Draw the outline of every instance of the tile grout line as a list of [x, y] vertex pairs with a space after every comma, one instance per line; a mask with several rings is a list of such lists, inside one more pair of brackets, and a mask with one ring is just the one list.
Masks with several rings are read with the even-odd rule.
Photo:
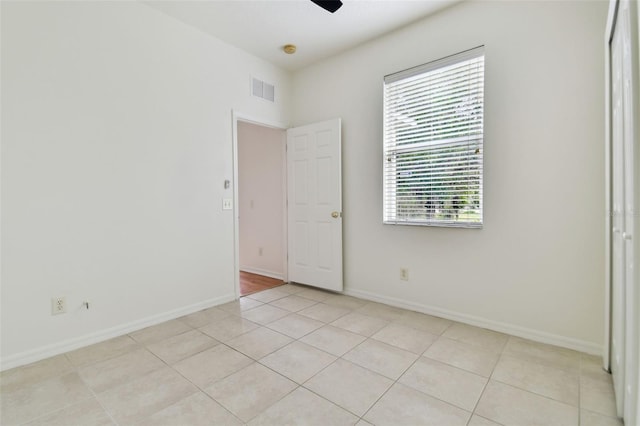
[[[418, 355], [418, 356], [393, 382], [383, 393], [380, 397], [376, 399], [362, 416], [361, 420], [368, 421], [364, 418], [373, 408], [389, 391], [392, 388], [399, 383], [400, 385], [407, 386], [398, 382], [404, 375], [410, 369], [420, 360], [423, 355], [435, 341], [434, 341], [424, 350], [422, 354]], [[427, 396], [437, 399], [450, 405], [452, 404], [434, 397], [430, 395]], [[446, 331], [451, 325], [451, 324], [445, 328], [440, 335]], [[421, 393], [426, 395], [428, 395], [411, 387], [406, 386]]]
[[[237, 419], [244, 424], [244, 422], [240, 419], [233, 413], [224, 406], [209, 395], [205, 390], [185, 376], [182, 373], [150, 351], [149, 352], [157, 358], [173, 371], [195, 387], [198, 391], [197, 391], [182, 398], [177, 401], [162, 408], [147, 416], [146, 415], [146, 419], [150, 417], [166, 408], [170, 407], [183, 400], [195, 394], [199, 391], [232, 415], [233, 417]], [[236, 372], [234, 372], [215, 381], [210, 384], [212, 384], [218, 381], [228, 377]], [[225, 345], [228, 348], [240, 353], [240, 352], [224, 344], [224, 342], [220, 342], [221, 345]], [[194, 356], [212, 348], [208, 348], [191, 356]], [[150, 375], [146, 374], [145, 376]]]
[[[476, 413], [476, 411], [489, 384], [492, 379], [492, 377], [497, 366], [502, 358], [508, 339], [507, 339], [503, 345], [500, 351], [498, 358], [494, 364], [485, 384], [484, 385], [479, 397], [475, 404], [470, 417], [467, 423], [467, 426], [471, 421], [474, 415], [485, 418]], [[487, 419], [493, 422], [498, 423], [498, 422], [492, 419]]]
[[[370, 372], [372, 372], [388, 379], [389, 378], [371, 370], [365, 367], [361, 366], [343, 358], [347, 354], [361, 345], [369, 339], [369, 337], [361, 336], [366, 338], [365, 339], [346, 352], [342, 356], [337, 356], [314, 346], [312, 347], [337, 358], [331, 362], [321, 369], [319, 370], [312, 376], [303, 382], [300, 386], [301, 387], [326, 401], [355, 416], [360, 420], [364, 420], [363, 417], [375, 403], [377, 400], [373, 403], [371, 407], [361, 416], [354, 413], [345, 407], [343, 407], [336, 403], [319, 394], [313, 390], [305, 386], [304, 385], [334, 364], [339, 360], [345, 361], [358, 366], [365, 369]], [[324, 324], [329, 326], [329, 323]], [[389, 388], [394, 385], [392, 384]], [[382, 394], [386, 393], [386, 391]]]
[[[225, 376], [218, 378], [207, 385], [207, 387], [219, 382], [241, 371], [254, 364], [258, 364], [268, 369], [296, 385], [293, 389], [271, 404], [261, 412], [257, 414], [248, 421], [246, 422], [238, 417], [226, 407], [215, 399], [203, 388], [202, 388], [169, 365], [172, 369], [182, 376], [186, 380], [197, 388], [210, 399], [231, 414], [235, 418], [239, 420], [241, 424], [246, 424], [263, 413], [272, 406], [300, 387], [301, 385], [280, 373], [261, 363], [259, 360], [268, 356], [287, 346], [297, 340], [269, 328], [262, 324], [254, 323], [259, 326], [256, 328], [248, 331], [232, 338], [231, 340], [262, 328], [272, 331], [293, 340], [281, 347], [265, 355], [258, 359], [252, 357], [229, 345], [225, 342], [216, 339], [220, 344], [246, 357], [252, 361], [252, 363], [233, 372]], [[279, 321], [277, 319], [271, 322]], [[206, 349], [198, 353], [206, 351]]]
[[[124, 353], [107, 357], [98, 361], [92, 362], [82, 366], [76, 366], [71, 360], [68, 355], [71, 352], [64, 353], [64, 356], [71, 365], [78, 376], [86, 388], [88, 389], [92, 396], [108, 417], [116, 426], [120, 425], [119, 424], [108, 409], [104, 405], [98, 397], [98, 393], [91, 387], [79, 373], [80, 368], [88, 367], [102, 362], [109, 361], [136, 350], [144, 350], [161, 361], [166, 364], [164, 360], [160, 359], [157, 355], [147, 348], [147, 345], [137, 340], [128, 333], [122, 336], [128, 336], [135, 344]], [[113, 389], [130, 383], [138, 379], [131, 379], [111, 388]], [[77, 404], [72, 404], [46, 414], [47, 415], [57, 412]], [[151, 371], [140, 377], [144, 377], [160, 369], [160, 367]], [[186, 333], [187, 331], [180, 333], [178, 335]], [[104, 343], [102, 341], [96, 344]], [[37, 418], [45, 417], [43, 416]]]
[[[78, 376], [93, 396], [93, 397], [111, 421], [117, 426], [119, 426], [119, 424], [113, 416], [111, 412], [106, 408], [102, 402], [98, 397], [97, 393], [90, 387], [78, 372], [79, 368], [80, 367], [76, 368]], [[140, 344], [128, 334], [126, 335], [135, 342], [137, 347]], [[107, 360], [113, 359], [117, 357], [117, 356], [113, 357], [109, 357]], [[64, 354], [71, 363], [71, 361], [67, 355], [67, 353]], [[90, 365], [92, 364], [87, 364]]]
[[86, 383], [83, 378], [79, 376], [82, 381], [92, 394], [95, 400], [103, 410], [107, 416], [113, 423], [114, 425], [118, 426], [120, 425], [113, 416], [111, 412], [106, 408], [102, 402], [98, 397], [97, 393], [87, 384]]
[[[197, 331], [215, 340], [218, 344], [192, 354], [180, 360], [176, 361], [176, 363], [188, 358], [199, 354], [220, 345], [224, 345], [228, 348], [246, 356], [246, 355], [227, 345], [223, 342], [208, 335], [197, 328], [180, 321], [183, 324], [191, 329], [164, 338], [157, 341], [152, 341], [145, 343], [137, 340], [129, 334], [125, 334], [129, 337], [136, 343], [137, 349], [133, 350], [143, 349], [181, 377], [194, 386], [200, 391], [227, 411], [236, 418], [237, 417], [214, 399], [203, 389], [186, 377], [180, 372], [148, 348], [148, 346], [185, 334], [192, 331]], [[110, 412], [105, 408], [98, 398], [94, 390], [79, 376], [80, 378], [93, 395], [96, 400], [105, 411], [111, 420], [117, 425], [119, 425], [112, 416]], [[160, 370], [162, 367], [157, 368], [137, 378], [123, 382], [112, 388], [115, 389], [124, 386], [144, 377], [146, 377]], [[122, 354], [111, 357], [87, 365], [87, 366], [116, 358], [124, 354]], [[197, 393], [197, 391], [163, 408], [164, 409]], [[161, 409], [145, 417], [149, 417], [162, 410]], [[211, 308], [207, 308], [197, 312], [200, 312]], [[234, 373], [232, 373], [224, 377], [225, 378]], [[127, 353], [131, 352], [130, 349]], [[179, 320], [177, 317], [175, 320]]]
[[[473, 410], [471, 413], [471, 417], [469, 417], [469, 423], [474, 415], [476, 415], [485, 418], [476, 413], [476, 409], [477, 410], [481, 400], [490, 383], [498, 365], [504, 354], [504, 350], [507, 346], [508, 341], [509, 342], [508, 336], [500, 349], [500, 354], [497, 359], [491, 370], [491, 374], [487, 378], [487, 383], [485, 383], [483, 388], [481, 393], [480, 391], [480, 396], [476, 402], [476, 404], [473, 408]], [[495, 423], [499, 423], [493, 419], [488, 419]]]
[[[260, 358], [260, 360], [253, 360], [256, 362], [272, 371], [282, 377], [296, 384], [296, 387], [288, 393], [280, 398], [260, 413], [253, 417], [250, 421], [256, 418], [276, 404], [298, 389], [301, 388], [321, 398], [331, 404], [355, 416], [360, 420], [360, 416], [339, 405], [310, 389], [303, 385], [308, 382], [342, 358], [342, 356], [337, 356], [322, 349], [301, 341], [301, 339], [332, 323], [327, 322], [304, 316], [307, 318], [324, 323], [323, 325], [297, 338], [292, 338], [293, 341], [282, 347]], [[297, 342], [313, 348], [331, 356], [335, 357], [335, 359], [312, 375], [302, 383], [297, 382], [279, 372], [274, 370], [269, 366], [262, 363], [259, 361], [287, 346], [295, 342]], [[316, 306], [321, 303], [325, 304], [319, 300], [313, 305], [308, 307]], [[291, 312], [291, 314], [298, 314], [299, 310], [295, 312]], [[334, 321], [343, 317], [341, 316], [332, 321]], [[263, 326], [268, 328], [269, 323]], [[354, 347], [360, 346], [361, 342]], [[308, 309], [306, 307], [300, 310]], [[271, 323], [278, 321], [279, 320], [275, 320]], [[342, 316], [348, 315], [348, 313], [344, 315]], [[299, 314], [299, 315], [303, 316], [305, 315]]]
[[582, 411], [581, 407], [582, 403], [582, 398], [581, 391], [582, 393], [583, 373], [583, 363], [584, 361], [582, 355], [580, 356], [579, 365], [579, 369], [578, 392], [578, 426], [582, 426]]
[[[429, 345], [408, 368], [403, 371], [403, 372], [385, 392], [375, 401], [363, 415], [360, 419], [367, 421], [364, 417], [368, 414], [371, 409], [383, 398], [394, 385], [399, 384], [407, 387], [422, 394], [456, 408], [464, 411], [470, 414], [467, 425], [475, 413], [475, 410], [490, 379], [479, 375], [476, 373], [468, 372], [480, 377], [487, 379], [487, 383], [484, 384], [483, 390], [475, 406], [473, 411], [469, 411], [442, 399], [419, 390], [399, 382], [399, 381], [406, 373], [410, 369], [418, 362], [435, 342], [435, 341]], [[456, 323], [452, 321], [438, 336], [439, 337], [443, 336], [448, 329]], [[438, 361], [443, 364], [467, 372], [466, 370]], [[427, 357], [425, 358], [432, 359]]]
[[[505, 353], [505, 349], [509, 339], [513, 336], [509, 336], [509, 338], [503, 347], [500, 356], [493, 369], [488, 382], [493, 381], [531, 394], [558, 403], [571, 407], [576, 408], [580, 411], [580, 397], [578, 400], [578, 404], [574, 406], [574, 405], [561, 401], [549, 396], [530, 390], [521, 387], [513, 384], [502, 381], [493, 377], [496, 368], [499, 363], [503, 358], [504, 356], [508, 357], [512, 355]], [[568, 373], [565, 369], [560, 368], [538, 363], [532, 360], [531, 363], [562, 371]], [[581, 374], [579, 370], [578, 377], [578, 397], [580, 396], [580, 390]], [[581, 359], [579, 362], [581, 363]]]
[[[284, 336], [292, 339], [292, 341], [281, 347], [265, 355], [258, 359], [255, 359], [231, 347], [230, 348], [244, 355], [249, 357], [253, 362], [258, 364], [268, 369], [274, 373], [297, 385], [292, 390], [281, 397], [275, 401], [262, 411], [254, 416], [247, 422], [242, 422], [247, 425], [248, 423], [261, 415], [270, 408], [279, 402], [298, 389], [302, 388], [314, 394], [333, 405], [350, 413], [351, 412], [329, 400], [302, 385], [307, 382], [334, 363], [342, 357], [337, 357], [335, 355], [301, 341], [302, 338], [316, 331], [321, 328], [326, 326], [330, 324], [323, 321], [318, 320], [305, 316], [305, 317], [313, 320], [318, 321], [323, 323], [323, 325], [313, 330], [298, 338], [293, 338], [268, 327], [268, 324], [278, 321], [283, 318], [274, 320], [269, 323], [264, 324], [259, 324], [259, 326], [275, 332]], [[317, 372], [312, 376], [303, 382], [302, 384], [295, 381], [279, 372], [274, 370], [269, 366], [264, 364], [259, 361], [270, 355], [288, 346], [294, 342], [298, 342], [304, 344], [320, 351], [327, 354], [337, 358], [331, 362], [326, 366]], [[315, 306], [323, 302], [317, 301], [312, 305], [308, 307]], [[300, 311], [296, 311], [295, 312], [291, 312], [287, 315], [296, 314]], [[224, 379], [222, 378], [215, 381], [214, 383]], [[231, 373], [231, 374], [224, 377], [226, 378], [235, 373]], [[225, 342], [220, 342], [227, 346]], [[266, 302], [270, 305], [271, 307], [270, 302]], [[276, 301], [281, 299], [275, 299]], [[304, 308], [300, 310], [307, 309]], [[204, 394], [206, 392], [203, 390]], [[247, 368], [248, 366], [243, 368]], [[212, 400], [216, 400], [212, 398]], [[356, 415], [356, 417], [360, 417]]]
[[80, 375], [78, 371], [78, 367], [73, 364], [66, 353], [61, 354], [71, 367], [71, 370], [30, 385], [27, 387], [32, 387], [40, 384], [40, 383], [61, 378], [68, 374], [76, 374], [85, 388], [88, 390], [91, 395], [75, 403], [65, 405], [33, 418], [31, 418], [19, 424], [23, 426], [32, 422], [62, 411], [66, 409], [88, 401], [93, 398], [100, 406], [111, 420], [117, 425], [119, 424], [112, 418], [110, 414], [102, 405], [94, 391], [86, 383]]
[[[371, 337], [369, 336], [363, 336], [357, 333], [334, 326], [333, 327], [352, 333], [359, 336], [364, 337], [364, 340], [357, 344], [353, 347], [340, 356], [337, 356], [322, 349], [306, 343], [301, 341], [302, 338], [326, 326], [331, 324], [341, 318], [352, 313], [356, 311], [352, 308], [349, 312], [329, 322], [319, 321], [324, 323], [324, 325], [304, 335], [299, 338], [294, 340], [295, 342], [299, 342], [306, 345], [318, 350], [329, 355], [336, 357], [335, 359], [324, 367], [319, 370], [310, 377], [303, 382], [299, 384], [294, 381], [298, 386], [295, 390], [299, 388], [302, 388], [310, 392], [326, 401], [331, 404], [355, 416], [360, 420], [364, 420], [363, 417], [377, 401], [377, 399], [362, 416], [357, 415], [345, 407], [343, 407], [336, 403], [319, 394], [313, 390], [305, 386], [304, 385], [320, 374], [331, 366], [335, 364], [338, 360], [342, 360], [353, 364], [368, 371], [386, 378], [389, 379], [389, 378], [371, 370], [370, 369], [351, 362], [342, 357], [364, 343]], [[271, 370], [276, 373], [290, 380], [289, 378], [274, 370]], [[284, 398], [283, 396], [281, 399], [273, 403], [269, 408]], [[393, 382], [388, 389], [390, 389], [393, 384]], [[387, 392], [385, 391], [380, 398]], [[259, 363], [263, 366], [265, 364]], [[264, 366], [270, 369], [270, 367]], [[317, 302], [320, 303], [325, 303], [321, 302]], [[320, 321], [315, 319], [313, 320]]]

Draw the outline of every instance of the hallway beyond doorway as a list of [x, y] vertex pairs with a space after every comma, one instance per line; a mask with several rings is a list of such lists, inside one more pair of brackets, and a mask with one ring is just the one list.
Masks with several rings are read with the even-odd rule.
[[279, 286], [285, 283], [281, 280], [246, 272], [240, 271], [240, 295], [245, 296], [260, 291]]

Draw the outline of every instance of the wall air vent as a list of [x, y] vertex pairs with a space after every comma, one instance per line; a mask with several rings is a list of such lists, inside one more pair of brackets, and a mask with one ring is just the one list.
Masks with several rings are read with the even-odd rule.
[[252, 96], [261, 98], [271, 102], [275, 102], [275, 89], [274, 85], [270, 84], [258, 79], [252, 77], [251, 86], [251, 92]]

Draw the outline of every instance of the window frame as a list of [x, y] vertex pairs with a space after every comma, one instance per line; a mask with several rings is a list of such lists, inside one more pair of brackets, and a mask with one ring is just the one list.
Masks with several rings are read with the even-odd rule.
[[[485, 56], [484, 46], [480, 46], [434, 61], [385, 76], [383, 85], [383, 223], [393, 225], [426, 226], [482, 229], [484, 224], [484, 136], [485, 100], [484, 96], [485, 76], [484, 70]], [[481, 58], [482, 72], [475, 72], [483, 79], [474, 88], [480, 95], [480, 107], [479, 132], [460, 137], [449, 137], [428, 139], [419, 139], [415, 142], [401, 145], [389, 135], [388, 121], [391, 115], [398, 115], [398, 109], [392, 110], [388, 96], [387, 86], [409, 80], [414, 77], [424, 77], [428, 80], [444, 68]], [[403, 154], [414, 152], [420, 155], [432, 155], [438, 149], [449, 150], [449, 154], [439, 154], [445, 159], [455, 158], [450, 149], [463, 146], [465, 141], [469, 147], [472, 141], [480, 148], [473, 153], [479, 158], [473, 161], [477, 166], [477, 194], [473, 198], [473, 205], [477, 200], [478, 221], [460, 220], [457, 215], [465, 208], [454, 208], [455, 201], [448, 199], [450, 207], [448, 209], [432, 207], [433, 216], [429, 218], [429, 207], [425, 203], [425, 220], [417, 220], [417, 210], [411, 208], [407, 218], [400, 218], [398, 212], [398, 180], [401, 172], [393, 165], [387, 164], [399, 156], [397, 146], [404, 146]], [[448, 186], [444, 193], [448, 198], [458, 190], [457, 182]], [[464, 178], [470, 183], [476, 175], [470, 173]], [[414, 185], [416, 193], [425, 190], [424, 186]], [[469, 161], [473, 157], [468, 150], [464, 157]], [[453, 211], [456, 215], [455, 219], [445, 217]], [[427, 85], [422, 93], [427, 93], [433, 86]], [[445, 218], [435, 218], [436, 211]], [[425, 102], [426, 108], [431, 108], [429, 102]], [[436, 199], [441, 202], [444, 207], [444, 199]], [[453, 114], [444, 117], [452, 118]], [[412, 212], [415, 217], [409, 217]], [[450, 76], [448, 81], [454, 79]]]

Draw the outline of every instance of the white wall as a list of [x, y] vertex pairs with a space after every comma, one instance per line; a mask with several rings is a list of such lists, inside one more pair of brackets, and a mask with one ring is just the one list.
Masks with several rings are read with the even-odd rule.
[[[426, 311], [596, 353], [602, 346], [603, 327], [604, 223], [603, 143], [603, 39], [607, 2], [502, 2], [478, 1], [461, 3], [413, 25], [294, 74], [293, 99], [294, 125], [300, 125], [336, 116], [343, 118], [343, 141], [345, 284], [349, 293]], [[382, 225], [382, 76], [484, 44], [486, 48], [484, 230]], [[410, 282], [399, 280], [399, 267], [409, 267]]]
[[[491, 326], [587, 349], [597, 349], [602, 343], [603, 289], [603, 82], [602, 41], [607, 4], [596, 2], [464, 2], [414, 25], [296, 73], [290, 88], [290, 74], [136, 2], [3, 2], [1, 27], [2, 145], [1, 365], [3, 369], [233, 298], [233, 212], [221, 210], [221, 199], [233, 196], [222, 184], [232, 176], [231, 109], [272, 122], [304, 124], [336, 116], [343, 117], [345, 283], [349, 292]], [[485, 228], [472, 230], [383, 226], [381, 222], [381, 88], [384, 75], [481, 44], [486, 44]], [[248, 96], [250, 74], [275, 83], [279, 94], [275, 105]], [[50, 317], [50, 297], [67, 296], [69, 314]], [[398, 280], [400, 266], [410, 268], [410, 282]], [[90, 311], [80, 309], [85, 298], [91, 301]]]
[[[222, 197], [233, 197], [232, 189], [223, 190], [223, 180], [232, 178], [232, 108], [269, 121], [286, 122], [289, 114], [290, 74], [136, 2], [2, 2], [2, 258], [1, 353], [3, 369], [234, 298], [233, 212], [221, 210]], [[249, 96], [250, 75], [258, 75], [276, 84], [278, 103], [271, 104]], [[50, 297], [67, 296], [68, 314], [50, 316]], [[90, 310], [82, 310], [81, 303], [90, 299]]]
[[284, 155], [285, 131], [256, 125], [245, 122], [238, 122], [238, 186], [239, 198], [238, 202], [239, 216], [239, 251], [240, 269], [246, 271], [282, 279], [284, 270], [284, 246], [283, 241], [284, 229], [284, 176], [285, 166]]

